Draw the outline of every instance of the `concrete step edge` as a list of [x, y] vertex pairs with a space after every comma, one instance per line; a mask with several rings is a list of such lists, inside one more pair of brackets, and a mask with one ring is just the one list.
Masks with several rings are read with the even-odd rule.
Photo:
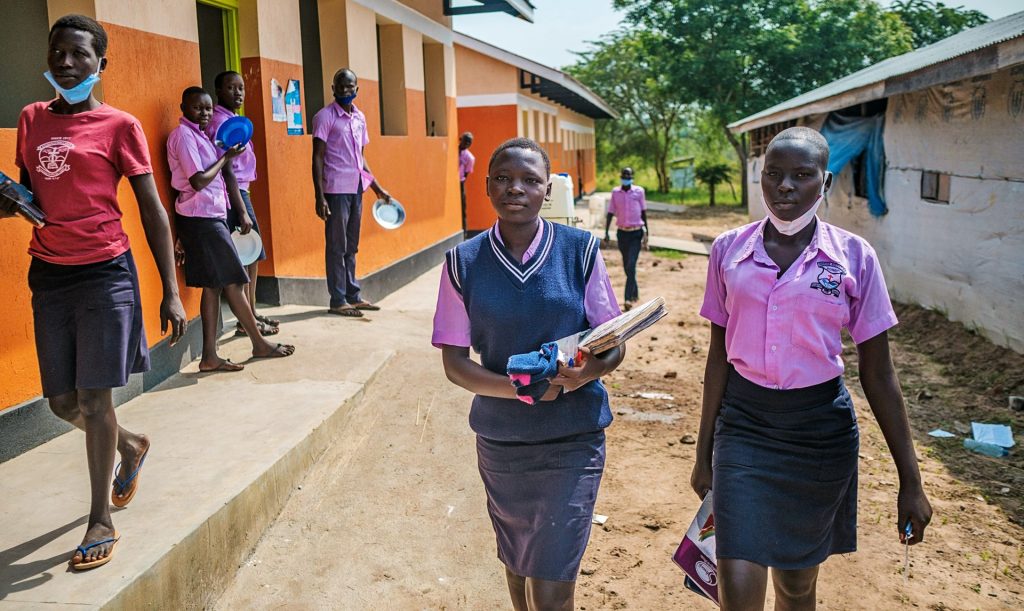
[[170, 609], [206, 609], [213, 606], [237, 571], [252, 554], [264, 533], [276, 519], [292, 494], [313, 465], [317, 462], [337, 435], [344, 431], [351, 412], [363, 400], [367, 386], [373, 383], [394, 357], [394, 352], [388, 352], [374, 372], [315, 429], [252, 482], [143, 573], [139, 574], [101, 607], [105, 610]]

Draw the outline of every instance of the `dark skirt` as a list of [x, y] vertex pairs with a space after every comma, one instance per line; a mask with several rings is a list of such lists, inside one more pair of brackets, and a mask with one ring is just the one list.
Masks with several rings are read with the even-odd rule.
[[249, 282], [248, 276], [238, 257], [225, 219], [220, 219], [177, 215], [175, 222], [178, 237], [185, 252], [184, 266], [186, 285], [190, 287], [219, 288], [235, 284], [243, 285]]
[[[261, 233], [255, 212], [248, 191], [244, 190], [240, 190], [240, 194], [247, 210], [247, 213], [252, 223], [252, 230], [261, 235]], [[227, 222], [230, 232], [239, 227], [240, 223], [234, 208], [229, 206], [227, 214]], [[265, 249], [262, 249], [256, 261], [262, 261], [267, 259]]]
[[150, 366], [148, 347], [144, 331], [137, 271], [130, 250], [110, 260], [86, 265], [60, 265], [33, 258], [29, 270], [28, 281], [32, 294], [35, 340], [44, 397], [53, 397], [80, 389], [111, 389], [126, 386], [130, 374], [148, 371]]
[[853, 552], [856, 548], [856, 506], [859, 435], [853, 404], [841, 377], [809, 388], [776, 391], [756, 385], [731, 369], [715, 430], [713, 468], [713, 507], [715, 519], [718, 557], [740, 559], [782, 569], [801, 569], [816, 566], [832, 554]]
[[488, 511], [496, 534], [498, 558], [516, 575], [554, 581], [575, 581], [589, 537], [593, 512], [605, 462], [605, 435], [602, 430], [538, 443], [502, 442], [477, 436], [478, 464], [487, 495]]

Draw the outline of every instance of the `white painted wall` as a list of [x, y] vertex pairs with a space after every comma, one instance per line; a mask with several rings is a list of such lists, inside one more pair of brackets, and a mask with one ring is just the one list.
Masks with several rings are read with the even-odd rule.
[[[882, 218], [871, 217], [864, 199], [852, 196], [852, 174], [849, 167], [842, 173], [819, 214], [823, 219], [865, 237], [877, 250], [892, 298], [943, 311], [949, 318], [979, 330], [996, 343], [1024, 353], [1024, 108], [1015, 100], [1024, 99], [1024, 71], [1007, 69], [988, 78], [963, 81], [889, 99], [884, 139], [887, 154], [884, 195], [890, 212]], [[920, 199], [920, 179], [922, 170], [950, 172], [950, 204], [936, 204]], [[751, 218], [764, 217], [757, 175], [763, 159], [750, 160]]]

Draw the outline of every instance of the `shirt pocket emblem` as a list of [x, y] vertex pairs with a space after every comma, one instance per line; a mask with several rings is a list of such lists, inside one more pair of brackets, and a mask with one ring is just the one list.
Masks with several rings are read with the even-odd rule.
[[820, 269], [817, 280], [810, 285], [810, 288], [820, 290], [823, 294], [836, 297], [840, 297], [839, 286], [841, 285], [844, 275], [847, 273], [844, 267], [836, 263], [828, 262], [818, 262], [817, 265]]

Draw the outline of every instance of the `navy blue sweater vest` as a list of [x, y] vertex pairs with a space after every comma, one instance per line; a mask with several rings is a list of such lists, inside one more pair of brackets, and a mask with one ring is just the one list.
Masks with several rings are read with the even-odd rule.
[[[524, 264], [518, 263], [492, 234], [494, 227], [447, 252], [448, 267], [453, 285], [463, 298], [470, 322], [472, 348], [481, 355], [481, 363], [488, 370], [505, 375], [508, 356], [537, 350], [543, 344], [589, 328], [584, 307], [585, 290], [598, 253], [599, 241], [587, 232], [543, 221], [541, 243], [533, 257]], [[478, 435], [500, 441], [536, 442], [599, 430], [610, 425], [612, 418], [606, 390], [598, 379], [571, 393], [565, 393], [554, 401], [543, 401], [531, 406], [514, 399], [474, 396], [469, 425]]]

